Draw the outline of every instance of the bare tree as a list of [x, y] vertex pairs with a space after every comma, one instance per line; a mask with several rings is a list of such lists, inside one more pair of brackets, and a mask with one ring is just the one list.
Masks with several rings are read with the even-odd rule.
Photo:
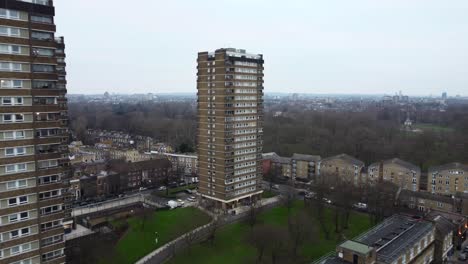
[[250, 206], [248, 213], [248, 222], [251, 228], [253, 228], [257, 222], [258, 209], [257, 208], [255, 203], [251, 203]]
[[209, 243], [210, 241], [211, 246], [213, 246], [215, 241], [216, 235], [218, 230], [221, 225], [221, 221], [220, 218], [216, 217], [215, 218], [212, 223], [208, 228], [208, 234], [209, 232], [208, 239]]
[[251, 234], [249, 238], [251, 244], [256, 248], [257, 252], [257, 258], [256, 262], [258, 263], [262, 262], [262, 260], [265, 254], [265, 252], [270, 242], [271, 236], [270, 236], [272, 227], [263, 225], [259, 225], [254, 227]]
[[271, 260], [272, 264], [273, 264], [277, 263], [282, 254], [284, 254], [288, 251], [288, 247], [290, 244], [290, 239], [288, 231], [286, 228], [276, 226], [270, 228], [270, 232], [269, 247], [271, 255]]
[[291, 238], [292, 251], [293, 259], [296, 260], [298, 251], [304, 244], [306, 242], [312, 242], [316, 240], [317, 236], [317, 231], [314, 224], [309, 217], [305, 211], [300, 211], [292, 217], [289, 223], [289, 231]]

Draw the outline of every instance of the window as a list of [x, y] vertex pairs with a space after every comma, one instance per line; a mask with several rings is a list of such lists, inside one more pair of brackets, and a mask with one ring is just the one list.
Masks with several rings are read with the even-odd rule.
[[56, 82], [52, 81], [33, 81], [33, 88], [35, 88], [48, 89], [48, 88], [52, 89], [56, 87]]
[[53, 21], [52, 22], [52, 17], [48, 16], [41, 16], [37, 15], [33, 15], [32, 14], [31, 19], [32, 22], [41, 23], [51, 24]]
[[24, 133], [24, 131], [5, 131], [4, 134], [4, 139], [10, 140], [13, 139], [21, 139], [25, 138]]
[[41, 231], [45, 231], [53, 228], [61, 226], [61, 222], [60, 220], [56, 220], [56, 221], [49, 222], [41, 224]]
[[58, 175], [50, 175], [52, 176], [48, 176], [40, 177], [39, 180], [39, 184], [42, 185], [54, 183], [59, 181], [60, 179]]
[[7, 123], [16, 122], [23, 122], [24, 120], [24, 115], [22, 114], [4, 114], [3, 117], [3, 122]]
[[5, 62], [0, 62], [0, 70], [3, 71], [11, 71], [16, 72], [24, 70], [21, 63]]
[[37, 56], [53, 57], [55, 54], [55, 50], [53, 49], [37, 48], [35, 48], [34, 51]]
[[23, 188], [27, 187], [27, 180], [15, 180], [17, 181], [13, 181], [7, 182], [7, 190]]
[[0, 85], [1, 88], [22, 88], [23, 86], [23, 81], [21, 80], [1, 80]]
[[26, 171], [27, 168], [25, 163], [22, 163], [18, 164], [14, 164], [6, 165], [6, 173], [12, 173]]
[[7, 54], [20, 54], [21, 52], [21, 47], [17, 45], [14, 45], [0, 44], [0, 53]]
[[0, 8], [0, 18], [13, 19], [19, 19], [20, 17], [19, 12], [15, 10], [11, 10]]
[[47, 160], [43, 161], [39, 161], [38, 164], [39, 169], [49, 168], [53, 167], [57, 167], [58, 165], [58, 161], [56, 160]]
[[33, 64], [32, 67], [32, 71], [35, 72], [54, 72], [55, 70], [55, 66], [53, 65], [37, 64]]
[[61, 205], [55, 205], [53, 206], [45, 207], [40, 209], [41, 216], [42, 215], [46, 215], [54, 213], [62, 210]]
[[46, 32], [32, 31], [31, 36], [32, 39], [41, 40], [47, 40], [49, 41], [54, 39], [53, 33]]

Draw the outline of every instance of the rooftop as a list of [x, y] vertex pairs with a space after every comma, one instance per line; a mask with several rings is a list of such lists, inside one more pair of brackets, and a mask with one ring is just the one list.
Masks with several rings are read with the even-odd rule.
[[355, 252], [365, 255], [372, 251], [373, 248], [372, 247], [365, 244], [350, 240], [348, 240], [346, 241], [340, 245], [341, 248], [348, 249]]
[[[417, 166], [409, 162], [404, 161], [398, 158], [392, 158], [394, 159], [390, 159], [383, 161], [384, 166], [385, 165], [391, 164], [395, 164], [408, 169], [416, 171], [420, 171], [421, 170], [420, 167]], [[380, 162], [376, 162], [372, 164], [368, 167], [378, 167], [380, 164]]]
[[302, 154], [294, 153], [292, 157], [292, 159], [299, 160], [314, 161], [318, 161], [322, 158], [318, 155], [312, 155]]
[[343, 154], [345, 153], [326, 158], [322, 160], [323, 162], [326, 161], [337, 159], [343, 160], [358, 166], [363, 166], [365, 165], [364, 162], [361, 161], [347, 154]]
[[427, 170], [430, 171], [437, 171], [455, 169], [460, 169], [466, 171], [468, 171], [468, 165], [463, 164], [458, 162], [452, 162], [454, 163], [450, 163], [438, 166], [431, 167]]
[[362, 235], [355, 241], [377, 248], [377, 261], [384, 263], [392, 263], [399, 258], [402, 254], [434, 229], [432, 223], [424, 220], [412, 218], [413, 217], [402, 215], [394, 215]]

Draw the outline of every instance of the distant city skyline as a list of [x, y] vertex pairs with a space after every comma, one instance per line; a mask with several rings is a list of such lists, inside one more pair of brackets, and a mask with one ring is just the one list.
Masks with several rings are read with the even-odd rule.
[[56, 0], [55, 4], [57, 11], [56, 21], [58, 35], [66, 35], [67, 51], [68, 90], [70, 94], [131, 93], [195, 93], [195, 70], [197, 52], [223, 47], [242, 47], [252, 53], [262, 53], [268, 62], [265, 66], [265, 92], [324, 94], [385, 94], [392, 95], [401, 90], [408, 95], [440, 96], [445, 91], [451, 96], [468, 94], [468, 2], [459, 0], [444, 2], [429, 0], [340, 1], [336, 0], [317, 2], [301, 0], [288, 2], [272, 0], [259, 0], [255, 1], [239, 0], [234, 3], [228, 0], [172, 1], [167, 2], [140, 0], [138, 4], [129, 8], [131, 2], [122, 0], [78, 1], [68, 1]]

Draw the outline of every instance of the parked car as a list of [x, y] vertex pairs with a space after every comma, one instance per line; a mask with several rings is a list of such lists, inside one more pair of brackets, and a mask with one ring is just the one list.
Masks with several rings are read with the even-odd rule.
[[148, 189], [144, 187], [140, 187], [139, 190], [140, 192]]
[[321, 199], [326, 203], [330, 204], [333, 202], [329, 199], [325, 198]]
[[162, 191], [167, 189], [166, 186], [161, 186], [157, 189], [160, 191]]
[[279, 186], [280, 185], [276, 184], [272, 186], [272, 189], [277, 190], [279, 190]]
[[462, 261], [466, 261], [467, 259], [467, 254], [466, 253], [462, 253], [458, 256], [458, 260]]
[[354, 204], [353, 207], [355, 207], [357, 209], [363, 210], [367, 210], [367, 204], [359, 202], [359, 203]]

